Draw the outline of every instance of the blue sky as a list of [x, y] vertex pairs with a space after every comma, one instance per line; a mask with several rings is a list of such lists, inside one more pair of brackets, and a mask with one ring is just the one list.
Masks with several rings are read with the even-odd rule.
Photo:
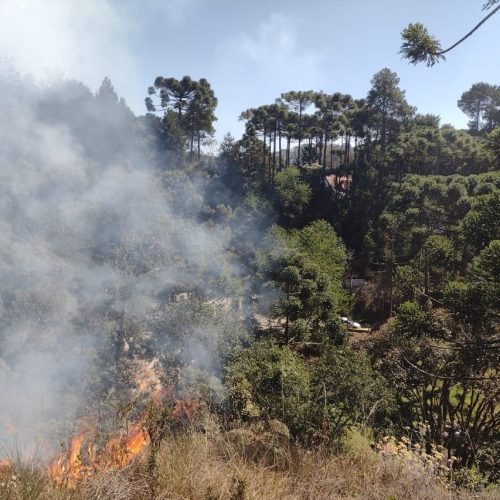
[[210, 81], [219, 100], [217, 130], [218, 139], [228, 131], [239, 137], [244, 127], [237, 117], [246, 108], [272, 102], [283, 92], [290, 90], [318, 90], [349, 93], [357, 98], [366, 96], [373, 74], [385, 66], [397, 72], [410, 103], [423, 113], [430, 112], [441, 115], [443, 122], [463, 128], [468, 120], [456, 106], [456, 101], [473, 83], [481, 81], [500, 84], [500, 14], [493, 17], [470, 39], [450, 53], [447, 61], [432, 68], [410, 65], [398, 55], [401, 31], [409, 22], [422, 21], [442, 42], [443, 47], [451, 45], [482, 18], [482, 0], [359, 0], [355, 2], [343, 0], [255, 0], [251, 2], [223, 0], [0, 0], [0, 59], [12, 62], [21, 71], [42, 79], [58, 73], [78, 79], [95, 89], [106, 75], [111, 78], [115, 87], [137, 114], [144, 114], [144, 99], [148, 87], [157, 75], [179, 77], [187, 74], [197, 79], [204, 77]]

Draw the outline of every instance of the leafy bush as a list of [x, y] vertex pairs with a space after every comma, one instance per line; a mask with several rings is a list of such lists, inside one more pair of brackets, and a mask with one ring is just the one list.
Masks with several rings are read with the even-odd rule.
[[311, 417], [313, 440], [317, 439], [326, 440], [338, 439], [351, 425], [358, 424], [364, 426], [370, 423], [376, 428], [380, 428], [387, 424], [387, 418], [393, 409], [394, 400], [384, 378], [373, 370], [371, 363], [366, 355], [348, 348], [341, 348], [329, 346], [312, 370], [311, 391], [312, 396], [311, 409]]
[[292, 436], [298, 436], [306, 427], [306, 418], [309, 402], [309, 375], [305, 362], [287, 346], [281, 347], [270, 341], [255, 342], [251, 347], [239, 352], [228, 366], [226, 370], [226, 384], [229, 395], [230, 406], [236, 417], [247, 419], [254, 417], [265, 419], [276, 419], [282, 422], [290, 429]]

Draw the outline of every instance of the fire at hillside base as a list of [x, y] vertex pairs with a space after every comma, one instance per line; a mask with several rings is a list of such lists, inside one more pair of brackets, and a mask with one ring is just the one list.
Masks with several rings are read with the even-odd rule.
[[[63, 450], [52, 459], [48, 456], [49, 461], [45, 469], [46, 476], [61, 486], [73, 488], [81, 481], [103, 471], [123, 468], [131, 464], [135, 458], [147, 450], [151, 442], [150, 434], [153, 417], [165, 407], [171, 408], [170, 415], [172, 422], [187, 425], [192, 425], [203, 404], [192, 400], [173, 399], [169, 391], [162, 386], [154, 361], [138, 361], [135, 379], [135, 392], [136, 400], [147, 401], [141, 405], [143, 409], [135, 420], [127, 422], [124, 430], [117, 432], [102, 442], [102, 438], [99, 434], [96, 418], [88, 417], [82, 418], [76, 426], [79, 430], [69, 439], [66, 446], [62, 445]], [[12, 477], [15, 463], [9, 459], [0, 459], [0, 479]], [[9, 432], [16, 433], [15, 427], [9, 419]]]
[[67, 453], [61, 453], [49, 466], [47, 470], [48, 475], [58, 483], [73, 486], [81, 479], [91, 476], [99, 471], [114, 468], [122, 468], [131, 463], [133, 459], [149, 445], [150, 441], [149, 436], [140, 421], [131, 426], [130, 430], [124, 435], [111, 437], [102, 450], [97, 451], [87, 431], [83, 431], [72, 438]]
[[[135, 458], [147, 450], [151, 443], [149, 431], [150, 417], [166, 403], [163, 393], [155, 395], [135, 422], [128, 423], [127, 430], [117, 433], [106, 440], [104, 444], [99, 446], [95, 443], [99, 440], [95, 424], [81, 423], [83, 429], [70, 438], [67, 447], [53, 458], [45, 468], [46, 475], [55, 482], [62, 486], [73, 488], [81, 481], [103, 471], [123, 468], [131, 464]], [[172, 406], [171, 416], [172, 422], [188, 426], [193, 424], [204, 405], [194, 400], [176, 400]], [[0, 459], [0, 480], [11, 475], [14, 469], [14, 462], [9, 459]]]

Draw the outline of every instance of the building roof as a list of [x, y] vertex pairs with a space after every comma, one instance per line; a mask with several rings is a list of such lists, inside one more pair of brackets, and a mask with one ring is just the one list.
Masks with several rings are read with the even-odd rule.
[[339, 176], [335, 174], [331, 174], [326, 176], [325, 177], [325, 182], [331, 189], [336, 190], [349, 190], [352, 180], [351, 176]]

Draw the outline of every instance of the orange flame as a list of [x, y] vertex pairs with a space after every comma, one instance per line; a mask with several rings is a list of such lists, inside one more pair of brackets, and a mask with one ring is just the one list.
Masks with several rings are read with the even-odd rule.
[[87, 432], [82, 432], [72, 439], [69, 450], [68, 457], [68, 462], [69, 470], [76, 470], [81, 465], [81, 461], [80, 456], [82, 444], [86, 436]]
[[122, 437], [116, 436], [112, 438], [107, 442], [101, 455], [97, 457], [96, 462], [105, 467], [123, 467], [129, 464], [149, 443], [149, 436], [140, 426], [136, 426], [129, 431], [126, 435]]
[[81, 432], [71, 440], [67, 456], [61, 453], [56, 458], [49, 467], [48, 475], [58, 482], [66, 482], [71, 483], [80, 476], [84, 475], [85, 471], [80, 457], [82, 445], [87, 435], [87, 431]]
[[[146, 409], [134, 424], [125, 433], [117, 434], [108, 439], [104, 445], [97, 448], [91, 437], [92, 432], [87, 424], [87, 429], [80, 432], [71, 440], [66, 453], [59, 454], [47, 469], [48, 475], [56, 482], [72, 488], [76, 487], [77, 482], [102, 470], [126, 467], [150, 444], [150, 438], [145, 426], [149, 413]], [[191, 426], [197, 422], [205, 409], [205, 403], [189, 399], [181, 400], [177, 399], [172, 409], [172, 419], [183, 425]], [[0, 462], [0, 472], [2, 469], [2, 462]], [[156, 404], [154, 396], [152, 403]]]
[[[112, 468], [120, 468], [127, 465], [149, 445], [150, 439], [144, 425], [148, 415], [145, 410], [137, 420], [126, 433], [113, 436], [98, 450], [90, 438], [90, 430], [80, 431], [71, 441], [67, 453], [59, 454], [48, 468], [48, 475], [57, 482], [65, 484], [71, 487], [76, 486], [76, 482], [101, 470]], [[147, 395], [149, 400], [154, 404], [159, 405], [165, 396], [156, 367], [156, 360], [149, 362], [141, 361], [137, 363], [137, 371], [135, 379], [136, 385], [136, 392], [138, 396]], [[82, 446], [86, 445], [82, 452]]]
[[12, 465], [11, 461], [6, 459], [2, 460], [0, 460], [0, 475], [4, 473], [9, 473], [11, 469]]
[[[48, 475], [57, 482], [73, 487], [77, 481], [90, 476], [99, 470], [110, 468], [119, 468], [128, 465], [149, 443], [149, 436], [138, 423], [127, 433], [123, 436], [112, 436], [99, 453], [96, 449], [94, 443], [88, 439], [88, 431], [81, 432], [71, 440], [67, 454], [59, 454], [48, 468]], [[83, 458], [82, 447], [87, 441], [86, 454]]]

